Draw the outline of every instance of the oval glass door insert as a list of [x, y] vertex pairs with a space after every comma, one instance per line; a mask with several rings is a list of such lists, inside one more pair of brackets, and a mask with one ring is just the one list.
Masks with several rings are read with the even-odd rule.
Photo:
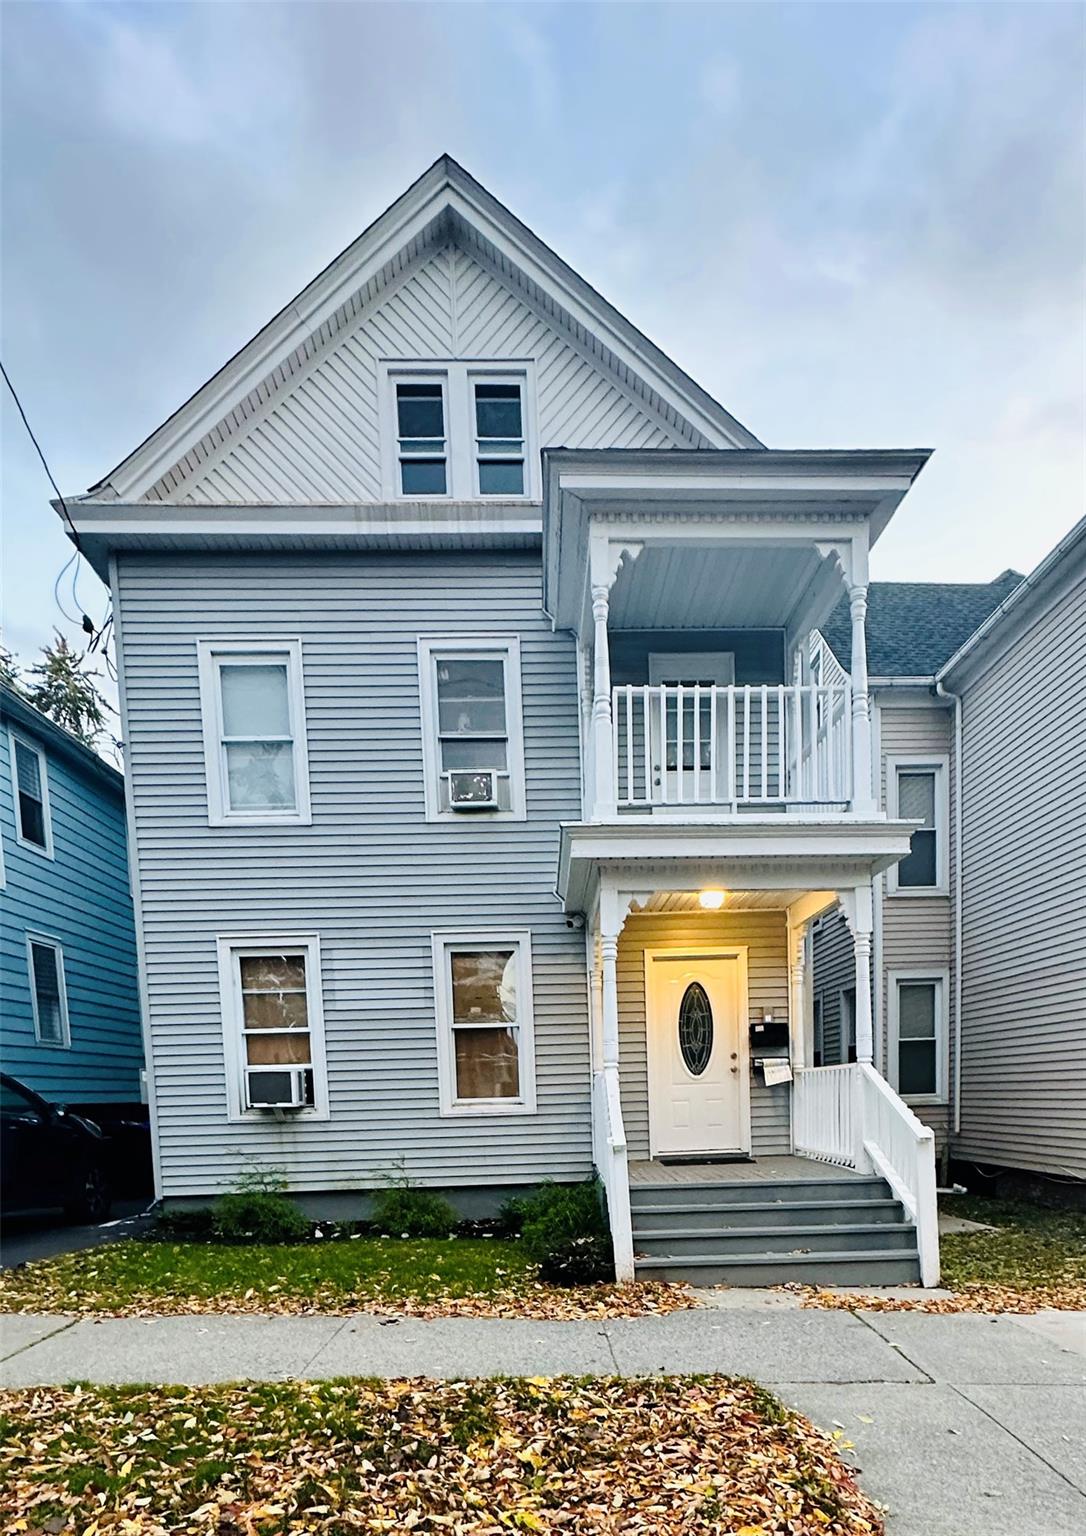
[[685, 1065], [693, 1076], [700, 1076], [707, 1067], [712, 1053], [714, 1030], [711, 1006], [705, 988], [698, 982], [693, 982], [688, 985], [680, 1003], [678, 1014], [678, 1042]]

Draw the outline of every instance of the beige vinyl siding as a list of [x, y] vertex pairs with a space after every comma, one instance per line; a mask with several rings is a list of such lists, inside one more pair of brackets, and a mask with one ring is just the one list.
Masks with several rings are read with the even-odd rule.
[[[630, 1158], [649, 1157], [649, 1138], [645, 972], [645, 948], [667, 948], [690, 944], [734, 944], [748, 947], [749, 1008], [769, 1011], [779, 1018], [788, 1017], [788, 989], [785, 914], [780, 911], [724, 913], [631, 914], [618, 941], [618, 985], [620, 1048], [619, 1073], [624, 1126]], [[764, 1156], [791, 1152], [789, 1084], [768, 1087], [751, 1068], [751, 1119], [752, 1153]], [[740, 1029], [747, 1029], [750, 1019], [740, 1019]]]
[[[886, 1064], [885, 1073], [889, 1078], [889, 973], [899, 970], [949, 972], [948, 1000], [950, 1067], [948, 1082], [952, 1082], [955, 1043], [953, 951], [953, 903], [951, 895], [922, 896], [890, 894], [884, 881], [881, 986], [881, 1049], [875, 1056]], [[949, 890], [953, 892], [957, 854], [952, 835], [955, 819], [956, 775], [953, 760], [953, 709], [934, 701], [929, 705], [901, 705], [884, 695], [878, 699], [882, 772], [882, 805], [887, 806], [887, 758], [910, 758], [947, 757], [949, 761]], [[918, 1117], [935, 1132], [939, 1151], [944, 1149], [949, 1127], [949, 1105], [920, 1101], [913, 1106]]]
[[1086, 680], [1086, 583], [1080, 578], [963, 691], [963, 995], [961, 1132], [954, 1149], [962, 1158], [1067, 1177], [1086, 1178]]
[[655, 448], [704, 445], [700, 435], [675, 425], [598, 358], [591, 356], [555, 315], [545, 319], [523, 289], [515, 291], [482, 257], [450, 245], [423, 251], [399, 273], [359, 297], [284, 364], [149, 491], [147, 499], [206, 504], [376, 501], [382, 498], [379, 362], [383, 360], [467, 359], [534, 361], [537, 381], [538, 446]]
[[[541, 612], [538, 554], [462, 555], [121, 558], [118, 581], [126, 684], [128, 777], [133, 799], [164, 1194], [203, 1195], [227, 1184], [251, 1157], [285, 1170], [294, 1189], [320, 1191], [371, 1187], [400, 1167], [419, 1182], [452, 1187], [587, 1176], [591, 1166], [587, 1005], [583, 935], [569, 930], [552, 889], [559, 823], [579, 816], [577, 685], [573, 642], [550, 629]], [[208, 825], [197, 671], [198, 637], [301, 637], [313, 820], [311, 826], [213, 828]], [[217, 934], [319, 934], [331, 1113], [327, 1122], [228, 1121], [215, 940]], [[480, 632], [517, 634], [521, 648], [528, 821], [517, 823], [471, 818], [425, 823], [416, 637]], [[442, 929], [531, 932], [538, 1111], [532, 1116], [440, 1117], [430, 933]]]

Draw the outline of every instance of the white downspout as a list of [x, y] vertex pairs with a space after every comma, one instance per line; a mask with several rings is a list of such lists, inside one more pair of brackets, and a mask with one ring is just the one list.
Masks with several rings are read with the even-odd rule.
[[963, 1042], [962, 1019], [962, 957], [963, 947], [962, 924], [963, 853], [962, 842], [963, 808], [962, 697], [946, 688], [938, 676], [935, 681], [936, 694], [954, 704], [954, 759], [953, 766], [955, 790], [951, 832], [955, 857], [953, 954], [954, 958], [954, 1062], [952, 1078], [952, 1132], [956, 1137], [960, 1132], [961, 1106], [961, 1067]]

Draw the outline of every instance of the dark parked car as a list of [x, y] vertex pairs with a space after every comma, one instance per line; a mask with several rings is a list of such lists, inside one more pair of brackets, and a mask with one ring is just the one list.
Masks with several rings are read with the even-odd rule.
[[51, 1105], [16, 1079], [0, 1073], [0, 1207], [5, 1215], [51, 1207], [62, 1207], [71, 1220], [96, 1223], [106, 1219], [111, 1205], [107, 1141], [100, 1128], [92, 1121], [62, 1107]]

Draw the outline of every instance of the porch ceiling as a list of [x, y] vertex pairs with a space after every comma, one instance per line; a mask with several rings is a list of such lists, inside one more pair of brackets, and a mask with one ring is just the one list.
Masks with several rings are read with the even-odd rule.
[[[741, 911], [785, 910], [809, 893], [806, 887], [774, 889], [729, 891], [722, 911], [726, 913]], [[636, 909], [640, 912], [658, 914], [699, 912], [701, 908], [697, 892], [661, 890], [655, 892]]]
[[620, 566], [610, 597], [609, 626], [614, 629], [684, 628], [689, 629], [745, 628], [786, 628], [797, 606], [823, 564], [813, 547], [717, 545], [646, 547], [636, 560]]

